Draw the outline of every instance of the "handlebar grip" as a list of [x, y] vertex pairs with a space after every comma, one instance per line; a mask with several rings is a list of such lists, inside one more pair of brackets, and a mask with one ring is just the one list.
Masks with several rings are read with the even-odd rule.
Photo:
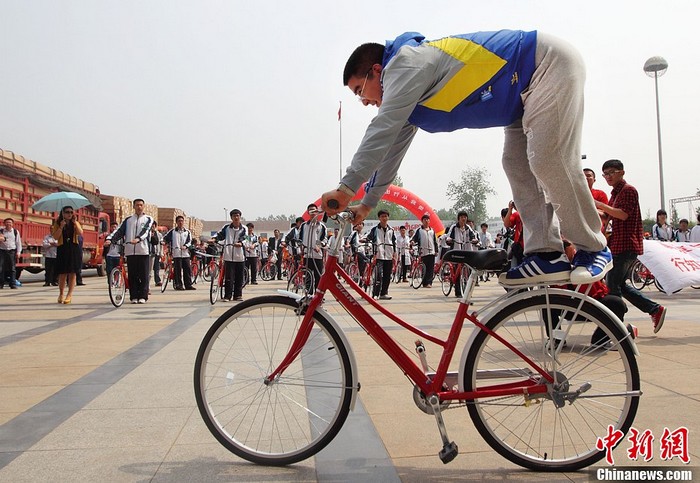
[[338, 209], [339, 205], [339, 204], [338, 200], [332, 199], [331, 199], [327, 201], [327, 206], [332, 209]]

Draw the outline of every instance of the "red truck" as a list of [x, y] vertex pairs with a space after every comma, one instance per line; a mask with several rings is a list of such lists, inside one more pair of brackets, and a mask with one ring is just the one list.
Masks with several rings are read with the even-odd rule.
[[96, 268], [99, 276], [105, 275], [105, 264], [103, 258], [103, 241], [109, 230], [110, 222], [109, 215], [101, 211], [101, 202], [97, 186], [25, 158], [10, 151], [0, 149], [0, 222], [8, 217], [12, 218], [21, 238], [23, 247], [21, 258], [17, 266], [17, 277], [23, 268], [32, 273], [40, 273], [43, 269], [43, 239], [49, 232], [55, 213], [39, 212], [32, 209], [33, 203], [49, 193], [57, 191], [71, 191], [79, 193], [88, 198], [93, 204], [77, 210], [77, 218], [83, 227], [83, 268]]

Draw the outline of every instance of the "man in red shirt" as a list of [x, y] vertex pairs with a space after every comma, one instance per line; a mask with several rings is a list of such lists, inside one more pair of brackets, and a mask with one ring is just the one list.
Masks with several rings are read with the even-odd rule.
[[618, 160], [608, 160], [603, 165], [603, 175], [608, 185], [613, 187], [609, 204], [596, 201], [596, 208], [602, 211], [612, 219], [612, 229], [608, 244], [613, 256], [613, 267], [607, 275], [607, 283], [611, 295], [623, 296], [638, 309], [650, 315], [653, 323], [654, 333], [658, 332], [663, 325], [666, 313], [666, 308], [648, 298], [626, 282], [627, 275], [631, 266], [639, 255], [643, 253], [643, 229], [637, 190], [624, 180], [624, 164]]
[[[594, 185], [596, 179], [594, 171], [590, 168], [584, 168], [583, 171], [586, 178], [587, 183], [591, 192], [593, 199], [602, 203], [608, 204], [608, 196], [604, 191], [593, 188], [593, 183]], [[599, 214], [601, 217], [601, 228], [604, 234], [607, 217], [602, 211], [598, 210]]]

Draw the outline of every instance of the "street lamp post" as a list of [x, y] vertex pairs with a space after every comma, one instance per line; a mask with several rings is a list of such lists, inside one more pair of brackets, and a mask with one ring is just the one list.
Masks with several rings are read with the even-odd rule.
[[656, 56], [648, 59], [645, 63], [643, 69], [646, 74], [650, 77], [653, 77], [655, 81], [655, 96], [656, 104], [657, 126], [657, 141], [658, 147], [659, 169], [660, 194], [661, 208], [665, 210], [665, 197], [663, 171], [662, 146], [661, 139], [659, 106], [658, 83], [658, 78], [667, 72], [668, 64], [664, 57]]

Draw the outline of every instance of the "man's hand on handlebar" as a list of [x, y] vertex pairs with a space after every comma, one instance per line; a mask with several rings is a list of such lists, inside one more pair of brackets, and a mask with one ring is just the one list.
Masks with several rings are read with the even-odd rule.
[[348, 205], [352, 197], [346, 193], [336, 189], [323, 194], [321, 198], [321, 209], [331, 216], [337, 214], [345, 209]]

